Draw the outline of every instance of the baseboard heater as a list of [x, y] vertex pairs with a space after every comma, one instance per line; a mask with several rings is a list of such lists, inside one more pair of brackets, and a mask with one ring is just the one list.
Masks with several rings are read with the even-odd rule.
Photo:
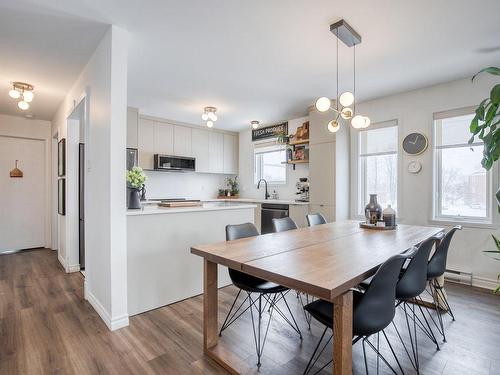
[[445, 274], [445, 280], [448, 281], [473, 286], [473, 274], [468, 272], [458, 271], [456, 270], [446, 269]]

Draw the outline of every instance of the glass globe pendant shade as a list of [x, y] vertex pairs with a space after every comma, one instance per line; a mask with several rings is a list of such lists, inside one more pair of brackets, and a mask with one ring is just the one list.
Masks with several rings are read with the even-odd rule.
[[257, 129], [259, 126], [259, 121], [251, 121], [251, 125], [253, 129]]
[[201, 117], [203, 121], [207, 121], [208, 119], [209, 118], [207, 113], [203, 113]]
[[214, 112], [208, 112], [208, 114], [207, 114], [209, 119], [212, 121], [216, 121], [217, 119], [217, 117]]
[[370, 126], [371, 122], [370, 118], [366, 116], [364, 116], [365, 123], [364, 124], [363, 128], [366, 128]]
[[26, 110], [30, 108], [28, 107], [30, 107], [28, 103], [24, 101], [20, 101], [19, 103], [18, 101], [18, 107], [22, 110]]
[[321, 97], [319, 98], [318, 98], [315, 104], [316, 109], [320, 112], [325, 112], [329, 110], [331, 106], [331, 101], [329, 98], [325, 97]]
[[351, 108], [347, 107], [346, 107], [342, 109], [341, 113], [341, 117], [346, 120], [351, 119], [353, 115], [353, 112]]
[[365, 119], [364, 117], [360, 115], [357, 115], [352, 118], [351, 123], [352, 127], [356, 129], [360, 129], [364, 127], [365, 127]]
[[208, 119], [207, 124], [206, 122], [207, 127], [212, 128], [213, 126], [213, 121], [209, 120]]
[[24, 91], [23, 93], [23, 97], [24, 101], [29, 103], [30, 102], [33, 100], [34, 96], [33, 92], [31, 91]]
[[339, 100], [340, 104], [344, 107], [347, 107], [353, 104], [354, 102], [354, 95], [350, 92], [345, 92], [340, 95]]
[[333, 133], [337, 132], [340, 128], [340, 127], [339, 123], [335, 120], [331, 120], [328, 124], [327, 127], [329, 132]]
[[9, 96], [14, 99], [18, 99], [20, 97], [20, 93], [19, 91], [15, 89], [11, 89], [9, 92]]

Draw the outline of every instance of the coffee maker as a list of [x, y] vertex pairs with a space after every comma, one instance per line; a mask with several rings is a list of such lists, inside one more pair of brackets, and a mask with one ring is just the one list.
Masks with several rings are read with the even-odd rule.
[[297, 190], [296, 195], [299, 195], [299, 198], [295, 201], [302, 202], [309, 202], [309, 183], [308, 178], [299, 178], [299, 180], [296, 184], [296, 188]]

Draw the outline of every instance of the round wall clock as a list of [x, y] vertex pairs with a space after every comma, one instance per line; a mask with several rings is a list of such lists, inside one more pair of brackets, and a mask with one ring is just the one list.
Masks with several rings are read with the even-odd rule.
[[423, 134], [419, 133], [409, 133], [404, 139], [402, 145], [403, 149], [407, 154], [414, 155], [418, 155], [424, 152], [428, 146], [428, 141], [427, 137]]

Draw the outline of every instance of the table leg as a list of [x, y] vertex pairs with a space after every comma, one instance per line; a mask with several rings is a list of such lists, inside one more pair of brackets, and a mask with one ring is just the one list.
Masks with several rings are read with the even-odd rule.
[[204, 347], [204, 351], [206, 352], [217, 344], [218, 336], [217, 330], [218, 322], [218, 306], [217, 273], [217, 264], [204, 259], [204, 290], [203, 307]]
[[334, 306], [333, 319], [333, 373], [336, 375], [352, 375], [352, 327], [353, 305], [353, 295], [352, 291], [349, 291], [335, 298], [333, 302]]

